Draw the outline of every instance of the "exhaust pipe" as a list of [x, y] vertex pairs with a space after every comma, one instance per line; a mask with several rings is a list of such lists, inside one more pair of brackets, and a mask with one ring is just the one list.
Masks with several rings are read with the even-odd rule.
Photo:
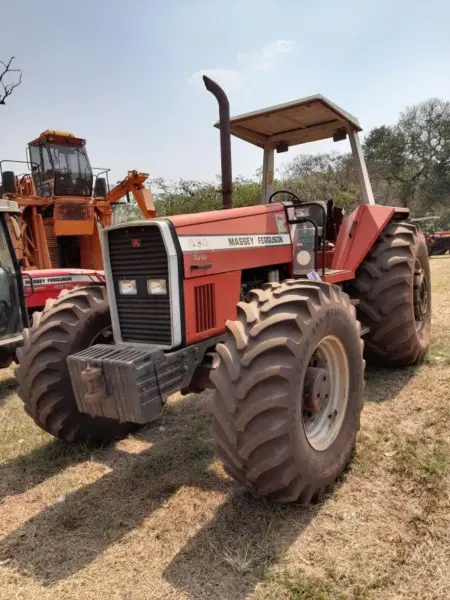
[[223, 89], [215, 82], [207, 76], [202, 76], [206, 89], [214, 95], [217, 100], [219, 108], [220, 144], [221, 153], [222, 197], [223, 208], [228, 209], [232, 208], [232, 175], [231, 152], [230, 115], [228, 99]]

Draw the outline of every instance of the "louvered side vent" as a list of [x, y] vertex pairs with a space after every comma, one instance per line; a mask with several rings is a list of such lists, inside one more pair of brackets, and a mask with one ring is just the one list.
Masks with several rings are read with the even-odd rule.
[[212, 329], [216, 327], [215, 310], [215, 295], [214, 297], [215, 287], [213, 282], [209, 284], [199, 285], [194, 288], [195, 294], [196, 327], [197, 334], [198, 333]]

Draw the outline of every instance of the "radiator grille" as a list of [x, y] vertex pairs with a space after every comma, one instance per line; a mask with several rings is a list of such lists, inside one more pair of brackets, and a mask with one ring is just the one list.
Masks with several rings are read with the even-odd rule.
[[199, 285], [194, 288], [195, 294], [196, 328], [197, 333], [199, 333], [216, 327], [215, 318], [214, 282], [209, 284]]
[[[168, 266], [168, 259], [161, 232], [157, 226], [145, 226], [139, 227], [135, 225], [129, 227], [111, 230], [108, 234], [108, 240], [110, 259], [115, 291], [119, 322], [123, 341], [157, 344], [171, 346], [172, 338], [169, 273]], [[150, 279], [166, 280], [167, 294], [163, 295], [149, 295], [146, 281]], [[138, 295], [127, 296], [121, 295], [119, 291], [119, 281], [125, 279], [136, 280]]]

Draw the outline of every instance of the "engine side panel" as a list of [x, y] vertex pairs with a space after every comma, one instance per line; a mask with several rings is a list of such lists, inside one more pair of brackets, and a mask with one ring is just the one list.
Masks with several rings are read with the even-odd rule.
[[187, 346], [220, 334], [225, 330], [225, 323], [227, 319], [237, 319], [236, 305], [240, 298], [241, 286], [241, 270], [217, 275], [205, 276], [184, 280], [185, 321], [186, 333], [185, 337]]
[[280, 204], [274, 204], [174, 217], [171, 220], [175, 228], [183, 258], [184, 278], [185, 336], [186, 344], [191, 344], [221, 333], [225, 330], [225, 320], [236, 318], [236, 305], [241, 295], [242, 270], [280, 265], [290, 265], [292, 261], [292, 243], [284, 207]]
[[[292, 244], [284, 209], [281, 204], [223, 211], [205, 213], [213, 217], [207, 222], [201, 214], [197, 224], [191, 218], [185, 226], [185, 219], [178, 217], [171, 219], [175, 226], [183, 257], [185, 279], [200, 277], [208, 275], [264, 266], [290, 263], [292, 259]], [[228, 213], [236, 213], [232, 219]]]
[[81, 285], [91, 285], [95, 283], [105, 284], [105, 277], [103, 271], [97, 271], [81, 269], [46, 269], [42, 270], [27, 270], [22, 273], [23, 284], [27, 307], [29, 309], [43, 308], [47, 300], [57, 298], [63, 289], [72, 289]]

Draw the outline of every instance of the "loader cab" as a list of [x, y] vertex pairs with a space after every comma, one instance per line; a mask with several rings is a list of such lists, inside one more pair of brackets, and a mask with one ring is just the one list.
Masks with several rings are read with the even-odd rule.
[[14, 219], [14, 215], [20, 213], [17, 203], [6, 200], [0, 200], [0, 368], [8, 366], [12, 359], [16, 348], [22, 342], [22, 330], [27, 324], [27, 317], [20, 270], [10, 235], [10, 228], [15, 226], [7, 220]]
[[33, 179], [39, 196], [64, 196], [91, 197], [93, 186], [93, 173], [86, 150], [84, 139], [78, 138], [71, 133], [52, 130], [46, 130], [35, 140], [31, 142], [28, 147]]

